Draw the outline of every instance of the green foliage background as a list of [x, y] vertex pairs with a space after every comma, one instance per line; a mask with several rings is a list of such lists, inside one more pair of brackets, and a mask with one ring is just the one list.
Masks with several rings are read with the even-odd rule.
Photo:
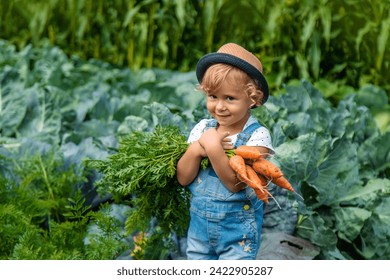
[[[161, 149], [184, 149], [185, 136], [198, 120], [207, 116], [203, 95], [195, 90], [196, 83], [194, 72], [183, 73], [159, 69], [145, 69], [135, 72], [100, 61], [92, 60], [87, 62], [74, 58], [69, 58], [58, 48], [49, 46], [38, 48], [28, 46], [19, 52], [9, 42], [0, 41], [0, 221], [0, 259], [114, 259], [129, 256], [135, 245], [132, 239], [136, 226], [148, 233], [147, 249], [133, 257], [152, 258], [167, 258], [178, 244], [172, 244], [171, 231], [185, 232], [187, 207], [182, 188], [173, 182], [161, 186], [159, 176], [174, 178], [173, 163], [165, 158], [159, 159], [170, 167], [162, 168], [163, 164], [151, 164]], [[380, 129], [379, 122], [371, 112], [372, 108], [386, 108], [388, 101], [386, 91], [374, 85], [365, 85], [342, 99], [337, 106], [325, 99], [322, 93], [307, 81], [293, 82], [263, 106], [252, 113], [271, 130], [276, 155], [275, 159], [294, 186], [306, 198], [297, 205], [299, 217], [294, 234], [305, 238], [320, 248], [320, 259], [373, 259], [390, 258], [387, 245], [390, 241], [388, 199], [390, 192], [389, 170], [390, 154], [389, 126]], [[102, 174], [84, 166], [85, 160], [93, 160]], [[138, 168], [147, 169], [155, 171], [155, 176], [144, 178]], [[173, 126], [181, 131], [173, 134], [156, 128]], [[182, 146], [174, 144], [168, 139], [184, 142]], [[96, 195], [97, 181], [102, 192]], [[136, 209], [145, 209], [145, 215], [140, 214]], [[151, 132], [163, 133], [151, 138]], [[158, 218], [157, 228], [152, 216]]]
[[78, 55], [83, 59], [96, 58], [121, 66], [128, 66], [132, 69], [139, 69], [145, 67], [154, 67], [184, 71], [193, 70], [197, 61], [204, 53], [217, 50], [221, 44], [231, 41], [240, 43], [258, 55], [263, 61], [266, 74], [273, 88], [280, 88], [287, 80], [304, 78], [313, 82], [322, 81], [326, 96], [334, 95], [338, 90], [344, 92], [346, 88], [338, 89], [343, 85], [348, 85], [356, 88], [367, 83], [376, 84], [388, 90], [390, 77], [390, 50], [389, 46], [390, 20], [390, 0], [306, 0], [302, 1], [292, 0], [261, 1], [255, 0], [236, 1], [232, 0], [95, 0], [8, 0], [0, 2], [0, 38], [7, 39], [21, 49], [30, 43], [37, 46], [46, 40], [64, 50], [69, 55]]
[[[135, 245], [132, 238], [134, 223], [129, 224], [129, 219], [135, 212], [128, 193], [114, 197], [101, 197], [96, 194], [95, 184], [102, 175], [83, 166], [86, 159], [101, 161], [102, 166], [116, 167], [103, 160], [126, 148], [125, 136], [154, 131], [158, 127], [175, 126], [185, 136], [197, 120], [207, 115], [201, 94], [194, 92], [196, 82], [193, 70], [199, 58], [207, 52], [214, 51], [223, 43], [233, 41], [242, 44], [261, 58], [273, 93], [269, 102], [254, 114], [270, 128], [278, 155], [275, 159], [305, 199], [298, 207], [299, 220], [294, 234], [308, 240], [320, 248], [319, 259], [389, 259], [389, 179], [390, 146], [389, 66], [390, 0], [267, 1], [198, 0], [78, 0], [0, 0], [0, 259], [114, 259], [129, 255]], [[183, 229], [184, 224], [165, 225], [155, 228], [146, 250], [139, 255], [144, 258], [167, 258], [170, 229]], [[174, 205], [169, 205], [160, 219], [182, 214]], [[167, 197], [160, 191], [162, 207]], [[126, 158], [121, 158], [117, 165], [126, 164]], [[138, 223], [148, 225], [149, 218]], [[101, 189], [110, 190], [111, 186], [104, 185]]]

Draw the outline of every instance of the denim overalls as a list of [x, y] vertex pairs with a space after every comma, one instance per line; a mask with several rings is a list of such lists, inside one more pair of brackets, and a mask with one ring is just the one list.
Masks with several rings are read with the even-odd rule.
[[[238, 259], [256, 259], [257, 253], [260, 246], [261, 229], [263, 218], [263, 202], [258, 199], [252, 188], [248, 187], [241, 191], [236, 193], [229, 191], [218, 178], [212, 167], [205, 169], [201, 169], [198, 175], [190, 185], [189, 187], [192, 194], [190, 212], [191, 220], [187, 238], [187, 259], [202, 259], [206, 260], [219, 259], [237, 260]], [[235, 147], [245, 145], [255, 130], [260, 127], [259, 122], [253, 123], [238, 135]], [[207, 128], [216, 127], [217, 122], [213, 120], [208, 123]]]

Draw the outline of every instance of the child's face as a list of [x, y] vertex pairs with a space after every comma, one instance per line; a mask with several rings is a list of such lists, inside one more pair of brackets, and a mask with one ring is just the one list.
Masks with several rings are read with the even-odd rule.
[[253, 105], [253, 101], [249, 97], [244, 91], [242, 87], [236, 86], [228, 80], [225, 80], [220, 86], [217, 91], [211, 92], [206, 94], [207, 100], [207, 108], [209, 112], [218, 122], [220, 127], [224, 127], [224, 129], [234, 133], [241, 131], [247, 120], [250, 114], [249, 111], [250, 107]]

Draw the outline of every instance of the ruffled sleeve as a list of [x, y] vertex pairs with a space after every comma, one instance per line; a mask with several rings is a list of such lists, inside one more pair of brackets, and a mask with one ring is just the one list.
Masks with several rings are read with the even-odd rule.
[[201, 136], [205, 130], [208, 122], [211, 121], [208, 119], [203, 119], [197, 123], [191, 131], [189, 136], [187, 140], [188, 143], [191, 143], [197, 141]]

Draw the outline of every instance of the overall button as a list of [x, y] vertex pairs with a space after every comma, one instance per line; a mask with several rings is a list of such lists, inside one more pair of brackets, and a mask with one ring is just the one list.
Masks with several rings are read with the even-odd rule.
[[243, 207], [244, 210], [246, 211], [250, 209], [250, 206], [247, 204], [246, 203]]

